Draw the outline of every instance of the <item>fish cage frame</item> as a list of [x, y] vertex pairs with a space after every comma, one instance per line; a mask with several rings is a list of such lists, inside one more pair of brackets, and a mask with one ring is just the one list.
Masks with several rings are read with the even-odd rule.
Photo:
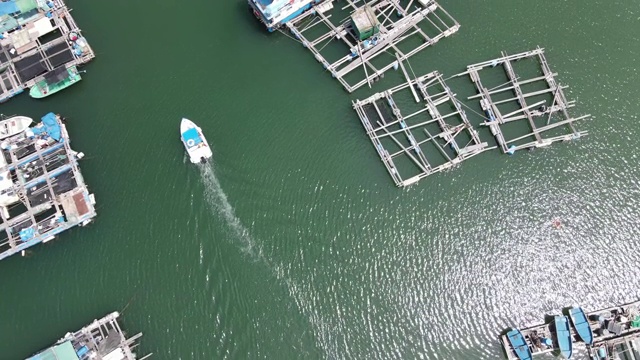
[[[356, 100], [352, 104], [378, 154], [397, 186], [402, 187], [413, 184], [425, 177], [452, 168], [467, 159], [492, 148], [486, 142], [482, 142], [477, 131], [471, 125], [461, 104], [447, 85], [439, 72], [435, 71], [411, 80], [407, 77], [407, 82], [382, 92], [375, 94], [364, 100]], [[423, 103], [423, 108], [405, 116], [393, 98], [393, 94], [410, 88], [417, 103]], [[402, 155], [407, 156], [421, 171], [408, 177], [401, 174], [393, 159]], [[432, 143], [446, 162], [436, 166], [431, 165], [433, 156], [425, 154], [422, 144]], [[392, 113], [391, 121], [387, 121], [377, 103], [385, 100]], [[381, 141], [384, 137], [389, 138], [401, 149], [391, 154]], [[407, 125], [406, 120], [415, 116], [428, 114], [427, 119], [421, 119], [417, 124]], [[432, 135], [425, 126], [436, 123], [441, 132]], [[427, 137], [419, 141], [411, 130], [420, 128]], [[438, 107], [448, 103], [453, 111], [444, 114]], [[465, 133], [471, 140], [461, 145], [459, 137]], [[395, 134], [404, 134], [407, 140], [401, 141]], [[442, 89], [436, 93], [428, 90], [433, 88]], [[444, 149], [449, 146], [452, 156]], [[450, 122], [454, 119], [459, 119], [455, 125]], [[438, 140], [445, 141], [441, 145]], [[372, 119], [371, 113], [377, 118]]]
[[[347, 4], [342, 10], [352, 9], [351, 14], [365, 6], [369, 6], [374, 10], [379, 26], [379, 33], [370, 40], [357, 40], [349, 31], [350, 23], [349, 17], [335, 24], [331, 21], [332, 15], [328, 12], [333, 9], [333, 0], [329, 0], [314, 6], [311, 10], [286, 23], [288, 29], [314, 56], [343, 86], [350, 93], [365, 85], [369, 85], [383, 77], [385, 72], [392, 68], [397, 68], [398, 64], [396, 60], [392, 60], [386, 65], [376, 67], [371, 63], [377, 56], [387, 53], [391, 50], [399, 56], [399, 61], [403, 61], [420, 51], [457, 32], [461, 25], [434, 0], [406, 0], [407, 6], [400, 5], [401, 0], [375, 0], [367, 2], [363, 0], [346, 0]], [[329, 61], [323, 51], [332, 40], [342, 41], [350, 51], [344, 56], [333, 62]], [[397, 47], [406, 40], [414, 39], [421, 36], [422, 43], [405, 53]], [[311, 39], [304, 34], [319, 24], [325, 25], [329, 31]], [[426, 20], [439, 32], [434, 36], [429, 36], [417, 25]], [[364, 78], [351, 83], [345, 79], [351, 72], [361, 68], [364, 69]], [[398, 14], [399, 20], [390, 19], [393, 13]], [[414, 9], [410, 9], [412, 5], [416, 5]]]

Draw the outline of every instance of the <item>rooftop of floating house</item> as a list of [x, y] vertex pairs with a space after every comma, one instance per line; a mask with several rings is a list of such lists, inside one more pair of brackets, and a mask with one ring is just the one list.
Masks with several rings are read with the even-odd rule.
[[19, 24], [23, 24], [29, 21], [33, 17], [39, 14], [38, 4], [36, 0], [10, 0], [6, 1], [0, 1], [0, 33], [10, 31], [18, 27]]
[[79, 359], [73, 347], [69, 341], [63, 343], [49, 348], [40, 353], [33, 356], [27, 359], [28, 360], [77, 360]]
[[290, 3], [290, 0], [256, 0], [258, 4], [263, 11], [266, 17], [270, 17], [277, 14], [277, 12], [281, 10], [284, 6]]

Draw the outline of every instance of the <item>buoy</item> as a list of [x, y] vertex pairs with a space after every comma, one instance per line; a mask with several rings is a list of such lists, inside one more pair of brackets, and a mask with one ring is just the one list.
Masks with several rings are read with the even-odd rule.
[[552, 223], [554, 227], [554, 228], [558, 229], [562, 227], [562, 224], [560, 220], [556, 219], [552, 222]]

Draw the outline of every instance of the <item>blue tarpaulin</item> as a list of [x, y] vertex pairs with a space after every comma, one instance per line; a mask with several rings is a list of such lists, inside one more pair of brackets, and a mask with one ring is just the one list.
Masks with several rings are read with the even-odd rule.
[[61, 138], [61, 130], [55, 114], [49, 113], [41, 118], [43, 127], [35, 127], [31, 129], [35, 135], [41, 135], [45, 133], [55, 140], [60, 142]]
[[190, 128], [182, 134], [182, 137], [186, 144], [190, 147], [194, 146], [201, 143], [202, 141], [196, 128]]
[[26, 228], [21, 230], [20, 229], [19, 235], [21, 240], [25, 242], [33, 238], [35, 234], [35, 230], [32, 228]]
[[0, 2], [0, 15], [5, 15], [14, 13], [19, 12], [19, 9], [14, 0], [10, 1], [4, 2]]

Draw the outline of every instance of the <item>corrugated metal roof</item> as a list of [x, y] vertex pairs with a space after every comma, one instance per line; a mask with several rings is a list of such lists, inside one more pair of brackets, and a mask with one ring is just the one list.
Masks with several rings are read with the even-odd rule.
[[380, 24], [379, 23], [374, 11], [369, 5], [363, 7], [358, 9], [353, 13], [351, 17], [354, 25], [359, 31], [363, 32], [368, 30]]

